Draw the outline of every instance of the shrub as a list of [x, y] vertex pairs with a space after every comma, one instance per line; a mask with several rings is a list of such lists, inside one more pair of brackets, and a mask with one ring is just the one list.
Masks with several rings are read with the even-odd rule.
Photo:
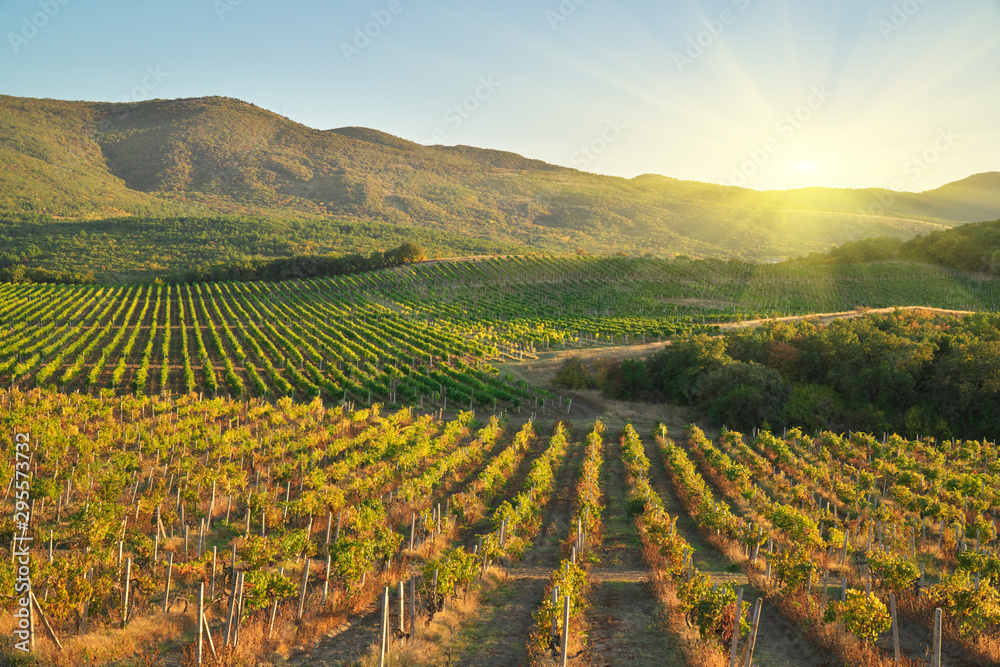
[[874, 644], [882, 633], [890, 629], [891, 625], [891, 618], [885, 604], [873, 593], [868, 594], [859, 590], [848, 590], [845, 602], [834, 601], [830, 603], [824, 615], [825, 622], [842, 621], [849, 632], [868, 644]]
[[593, 389], [598, 387], [596, 379], [588, 372], [582, 361], [579, 357], [571, 357], [565, 361], [556, 373], [552, 381], [554, 385], [574, 390], [579, 389]]

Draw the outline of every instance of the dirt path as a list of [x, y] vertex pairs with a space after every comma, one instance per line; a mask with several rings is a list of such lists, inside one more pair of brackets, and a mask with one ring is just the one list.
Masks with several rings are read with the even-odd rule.
[[[314, 667], [335, 667], [354, 664], [373, 645], [380, 640], [381, 608], [380, 595], [378, 599], [367, 606], [358, 614], [353, 615], [339, 626], [328, 632], [318, 646], [304, 653], [298, 652], [291, 657], [287, 664]], [[395, 596], [391, 595], [390, 602], [394, 601]]]
[[588, 598], [587, 623], [590, 629], [590, 645], [583, 664], [595, 667], [630, 664], [683, 664], [683, 655], [674, 644], [674, 638], [663, 630], [660, 620], [661, 606], [649, 586], [649, 573], [641, 553], [641, 545], [633, 520], [629, 513], [629, 497], [619, 439], [609, 435], [605, 440], [605, 461], [601, 471], [600, 484], [606, 505], [602, 518], [604, 533], [602, 544], [594, 553], [600, 560], [590, 570], [591, 589]]
[[[686, 512], [681, 504], [659, 448], [652, 437], [643, 437], [647, 457], [651, 463], [649, 477], [650, 484], [663, 500], [666, 511], [672, 516], [678, 517], [677, 530], [695, 550], [694, 561], [697, 568], [709, 575], [712, 581], [720, 584], [733, 583], [744, 588], [744, 600], [752, 602], [763, 596], [761, 592], [748, 584], [748, 580], [740, 564], [732, 561], [715, 546], [702, 536], [694, 519]], [[789, 665], [805, 667], [829, 667], [841, 664], [837, 657], [814, 644], [772, 606], [765, 600], [763, 604], [754, 655], [754, 665], [782, 667]], [[717, 497], [723, 497], [717, 491], [713, 490]], [[735, 514], [739, 508], [733, 508]]]
[[527, 648], [528, 637], [534, 623], [533, 614], [542, 599], [549, 576], [560, 560], [560, 544], [568, 529], [575, 479], [584, 455], [582, 444], [575, 442], [570, 447], [557, 471], [554, 491], [543, 513], [542, 528], [526, 552], [523, 561], [512, 563], [502, 569], [495, 588], [483, 596], [477, 617], [469, 620], [451, 649], [455, 665], [474, 667], [507, 667], [529, 664]]

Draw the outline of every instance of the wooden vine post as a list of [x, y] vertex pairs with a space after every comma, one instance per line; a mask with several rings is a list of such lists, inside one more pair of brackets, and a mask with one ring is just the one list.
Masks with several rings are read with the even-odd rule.
[[895, 664], [899, 665], [901, 661], [900, 656], [899, 632], [897, 618], [896, 601], [894, 593], [890, 591], [889, 596], [892, 634], [893, 636], [894, 660]]
[[385, 585], [383, 593], [382, 609], [381, 638], [379, 661], [379, 667], [385, 667], [385, 657], [387, 648], [389, 615], [389, 587]]
[[310, 564], [311, 560], [307, 558], [304, 566], [300, 594], [299, 604], [297, 614], [297, 620], [301, 621], [304, 612]]
[[203, 647], [203, 632], [205, 619], [203, 615], [204, 603], [204, 582], [200, 582], [199, 587], [198, 606], [196, 614], [197, 619], [198, 631], [196, 653], [196, 663], [199, 667], [202, 663]]
[[122, 628], [127, 627], [129, 612], [129, 604], [132, 560], [129, 556], [126, 562], [126, 566], [124, 572], [124, 578], [122, 590]]
[[931, 667], [941, 667], [941, 649], [942, 627], [942, 608], [935, 608], [933, 643], [931, 659]]
[[736, 667], [738, 639], [739, 639], [740, 622], [742, 614], [743, 587], [738, 589], [737, 595], [735, 619], [730, 654], [729, 667]]
[[570, 598], [568, 594], [563, 596], [564, 603], [562, 636], [560, 662], [560, 667], [567, 667], [568, 661], [568, 643], [569, 631], [570, 609]]

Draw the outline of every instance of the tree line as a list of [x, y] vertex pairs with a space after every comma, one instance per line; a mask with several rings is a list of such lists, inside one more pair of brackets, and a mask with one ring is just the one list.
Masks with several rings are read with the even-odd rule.
[[896, 238], [886, 237], [868, 238], [844, 244], [826, 253], [814, 253], [789, 262], [795, 264], [837, 264], [900, 260], [926, 262], [964, 272], [1000, 274], [1000, 220], [968, 224], [916, 237], [906, 242]]
[[354, 253], [342, 255], [299, 255], [285, 258], [269, 259], [249, 259], [194, 269], [166, 276], [164, 282], [181, 283], [239, 281], [278, 281], [352, 274], [409, 264], [426, 259], [426, 252], [419, 246], [408, 241], [397, 247], [383, 252], [375, 251], [368, 255]]
[[818, 326], [807, 321], [772, 323], [756, 329], [742, 329], [715, 338], [703, 334], [680, 337], [661, 352], [646, 359], [610, 361], [591, 366], [571, 358], [556, 375], [555, 383], [569, 388], [600, 387], [611, 399], [669, 401], [692, 407], [695, 414], [715, 425], [739, 429], [797, 426], [812, 429], [882, 431], [921, 435], [979, 438], [1000, 429], [1000, 313], [978, 313], [962, 317], [944, 316], [918, 311], [894, 311]]

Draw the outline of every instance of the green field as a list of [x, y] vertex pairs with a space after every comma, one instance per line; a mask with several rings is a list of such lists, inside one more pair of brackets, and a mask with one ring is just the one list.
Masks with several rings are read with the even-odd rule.
[[748, 318], [912, 305], [995, 311], [1000, 300], [1000, 281], [968, 276], [929, 266], [899, 263], [829, 266], [752, 265], [738, 262], [576, 257], [522, 257], [463, 262], [433, 262], [352, 276], [280, 283], [229, 283], [182, 285], [108, 286], [3, 285], [0, 289], [0, 325], [6, 333], [0, 346], [0, 382], [25, 388], [51, 385], [68, 391], [112, 389], [120, 393], [185, 393], [276, 398], [284, 396], [406, 405], [517, 407], [547, 394], [498, 376], [494, 363], [533, 355], [544, 350], [654, 342], [689, 331], [715, 331], [719, 324]]

